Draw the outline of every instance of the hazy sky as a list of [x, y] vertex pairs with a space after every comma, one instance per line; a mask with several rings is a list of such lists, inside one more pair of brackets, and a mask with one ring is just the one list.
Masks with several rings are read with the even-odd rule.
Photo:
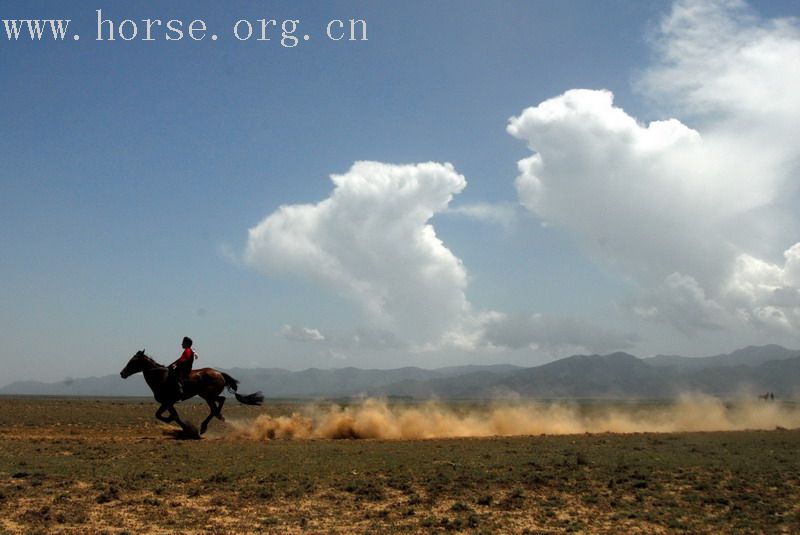
[[[2, 3], [0, 19], [68, 19], [79, 40], [10, 41], [0, 27], [0, 383], [115, 373], [141, 347], [165, 363], [179, 356], [182, 336], [193, 336], [201, 365], [221, 367], [432, 367], [472, 363], [538, 364], [573, 353], [712, 354], [771, 341], [797, 348], [800, 325], [800, 21], [797, 1], [740, 2], [554, 1], [272, 2]], [[209, 29], [203, 40], [142, 40], [145, 19], [203, 19]], [[139, 36], [132, 41], [96, 41], [96, 8], [116, 24], [127, 18], [138, 21]], [[368, 41], [331, 41], [324, 36], [329, 20], [366, 20]], [[231, 32], [237, 20], [277, 19], [268, 41], [238, 41]], [[300, 19], [297, 47], [281, 47], [280, 26], [283, 19]]]

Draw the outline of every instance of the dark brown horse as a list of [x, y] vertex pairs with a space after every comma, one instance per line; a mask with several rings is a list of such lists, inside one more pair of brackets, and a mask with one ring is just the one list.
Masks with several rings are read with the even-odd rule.
[[[205, 433], [210, 420], [215, 417], [224, 422], [221, 411], [226, 398], [220, 395], [225, 388], [234, 395], [239, 402], [249, 405], [260, 405], [263, 401], [263, 396], [260, 391], [249, 395], [241, 395], [237, 393], [238, 381], [226, 373], [210, 368], [194, 369], [183, 382], [183, 394], [179, 395], [174, 381], [168, 379], [168, 368], [156, 362], [141, 350], [134, 355], [119, 374], [124, 380], [131, 375], [142, 372], [146, 382], [152, 391], [155, 399], [160, 405], [155, 414], [155, 418], [168, 423], [174, 421], [185, 431], [191, 432], [192, 428], [180, 419], [174, 406], [178, 401], [186, 400], [198, 395], [206, 401], [211, 412], [201, 425], [200, 434]], [[165, 416], [166, 411], [169, 415]]]

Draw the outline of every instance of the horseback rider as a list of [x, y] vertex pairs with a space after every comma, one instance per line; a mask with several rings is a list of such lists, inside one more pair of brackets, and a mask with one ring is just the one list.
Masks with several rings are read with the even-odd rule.
[[183, 397], [184, 383], [192, 369], [193, 361], [198, 357], [192, 348], [193, 341], [188, 337], [184, 337], [182, 343], [183, 352], [178, 359], [169, 366], [169, 378], [176, 386], [177, 393], [179, 398]]

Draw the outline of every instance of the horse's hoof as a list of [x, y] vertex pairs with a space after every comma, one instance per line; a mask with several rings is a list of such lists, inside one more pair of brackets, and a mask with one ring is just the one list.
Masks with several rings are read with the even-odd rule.
[[188, 439], [200, 439], [201, 432], [200, 434], [195, 426], [190, 423], [184, 423], [183, 427], [182, 425], [183, 436]]

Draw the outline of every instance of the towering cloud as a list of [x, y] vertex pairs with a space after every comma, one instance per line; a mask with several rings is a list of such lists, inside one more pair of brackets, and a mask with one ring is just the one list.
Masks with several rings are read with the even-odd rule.
[[542, 219], [565, 228], [578, 237], [595, 258], [631, 276], [642, 288], [639, 314], [668, 321], [683, 331], [749, 325], [755, 328], [800, 329], [799, 287], [795, 275], [799, 224], [795, 215], [785, 209], [787, 199], [796, 199], [800, 176], [800, 107], [795, 96], [800, 94], [800, 25], [797, 20], [761, 20], [740, 1], [678, 1], [653, 37], [658, 62], [646, 72], [638, 85], [646, 97], [663, 109], [681, 114], [691, 127], [675, 118], [643, 124], [615, 105], [609, 91], [573, 90], [528, 109], [510, 120], [508, 132], [527, 143], [535, 154], [519, 162], [518, 193], [522, 204]]
[[463, 264], [439, 239], [429, 221], [433, 215], [446, 209], [453, 196], [463, 190], [467, 182], [450, 164], [424, 163], [413, 165], [396, 165], [363, 161], [355, 163], [346, 174], [330, 176], [336, 188], [328, 198], [317, 203], [283, 206], [249, 231], [245, 260], [251, 266], [267, 274], [289, 273], [317, 280], [362, 306], [367, 320], [374, 326], [398, 334], [406, 341], [417, 344], [437, 343], [457, 332], [469, 314], [470, 306], [465, 296], [467, 275]]

